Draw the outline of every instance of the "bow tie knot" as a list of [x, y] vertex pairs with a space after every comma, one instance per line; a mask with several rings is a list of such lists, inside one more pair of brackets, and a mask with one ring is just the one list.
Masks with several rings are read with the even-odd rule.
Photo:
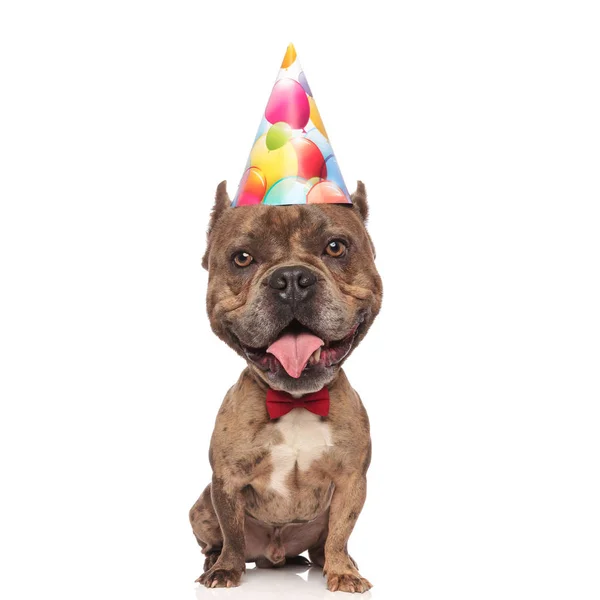
[[314, 393], [305, 395], [299, 398], [294, 397], [288, 393], [276, 390], [268, 389], [267, 393], [266, 404], [270, 419], [275, 419], [285, 415], [295, 408], [304, 408], [309, 411], [320, 416], [327, 416], [329, 412], [329, 390], [326, 387]]

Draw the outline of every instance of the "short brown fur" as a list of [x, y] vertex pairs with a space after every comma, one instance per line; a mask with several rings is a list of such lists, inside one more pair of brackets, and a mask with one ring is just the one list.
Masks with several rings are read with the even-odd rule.
[[[364, 336], [380, 309], [382, 296], [381, 281], [374, 265], [374, 248], [364, 225], [369, 213], [364, 185], [359, 181], [352, 206], [326, 205], [231, 207], [224, 182], [218, 187], [208, 233], [208, 247], [202, 263], [209, 271], [207, 309], [213, 331], [249, 362], [234, 386], [229, 390], [217, 415], [209, 452], [214, 477], [190, 511], [190, 520], [196, 538], [206, 558], [205, 571], [197, 580], [208, 587], [230, 587], [239, 585], [246, 562], [256, 562], [259, 567], [276, 566], [299, 561], [297, 555], [307, 550], [312, 563], [324, 568], [328, 589], [362, 593], [372, 586], [360, 574], [347, 549], [348, 540], [365, 501], [367, 470], [372, 456], [368, 417], [359, 396], [352, 388], [340, 366]], [[271, 449], [284, 441], [277, 420], [270, 420], [264, 403], [268, 387], [299, 395], [315, 391], [325, 386], [330, 390], [330, 413], [320, 421], [331, 431], [331, 446], [302, 470], [297, 463], [285, 478], [286, 495], [276, 491], [270, 484], [274, 466]], [[311, 368], [295, 380], [280, 369], [267, 369], [249, 357], [248, 348], [266, 347], [293, 318], [325, 340], [338, 340], [355, 329], [348, 353], [335, 365]], [[312, 302], [290, 308], [274, 300], [267, 283], [275, 268], [287, 264], [301, 265], [317, 275], [318, 289]], [[343, 260], [331, 260], [322, 250], [333, 236], [348, 240], [348, 250]], [[256, 258], [251, 268], [241, 270], [232, 263], [232, 255], [243, 249]]]

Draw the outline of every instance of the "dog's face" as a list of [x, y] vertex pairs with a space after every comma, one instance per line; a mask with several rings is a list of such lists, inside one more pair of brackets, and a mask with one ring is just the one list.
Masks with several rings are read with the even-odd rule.
[[317, 391], [332, 381], [341, 365], [364, 336], [380, 309], [382, 293], [381, 281], [374, 264], [374, 250], [364, 224], [367, 214], [366, 194], [360, 181], [351, 206], [318, 204], [312, 205], [270, 206], [262, 205], [231, 208], [224, 183], [219, 186], [209, 228], [207, 250], [202, 264], [209, 270], [207, 306], [212, 330], [245, 359], [250, 368], [271, 388], [299, 394]]

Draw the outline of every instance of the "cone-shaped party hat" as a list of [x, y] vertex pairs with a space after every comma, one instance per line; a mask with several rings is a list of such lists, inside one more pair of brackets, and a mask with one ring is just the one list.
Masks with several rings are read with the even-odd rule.
[[297, 58], [294, 46], [289, 44], [257, 133], [246, 168], [239, 185], [233, 206], [240, 206], [257, 204], [280, 205], [315, 203], [331, 203], [350, 204], [351, 200], [308, 83]]

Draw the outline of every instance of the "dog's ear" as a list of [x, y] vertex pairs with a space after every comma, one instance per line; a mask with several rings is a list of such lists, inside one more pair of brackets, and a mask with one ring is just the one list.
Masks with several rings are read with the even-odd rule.
[[208, 258], [210, 246], [210, 242], [211, 234], [216, 224], [223, 214], [225, 210], [229, 209], [231, 205], [231, 201], [227, 192], [226, 185], [226, 181], [222, 181], [218, 186], [216, 191], [215, 202], [210, 217], [207, 235], [207, 245], [205, 253], [202, 260], [202, 264], [203, 268], [208, 269]]
[[366, 223], [368, 218], [369, 211], [365, 186], [363, 182], [359, 180], [357, 183], [357, 187], [355, 192], [351, 195], [351, 199], [354, 207], [359, 213], [363, 221]]
[[[353, 204], [353, 209], [357, 211], [366, 225], [369, 213], [366, 190], [364, 183], [360, 179], [357, 183], [356, 191], [350, 196]], [[373, 253], [373, 257], [375, 257], [375, 248], [371, 237], [367, 230], [367, 236]]]

